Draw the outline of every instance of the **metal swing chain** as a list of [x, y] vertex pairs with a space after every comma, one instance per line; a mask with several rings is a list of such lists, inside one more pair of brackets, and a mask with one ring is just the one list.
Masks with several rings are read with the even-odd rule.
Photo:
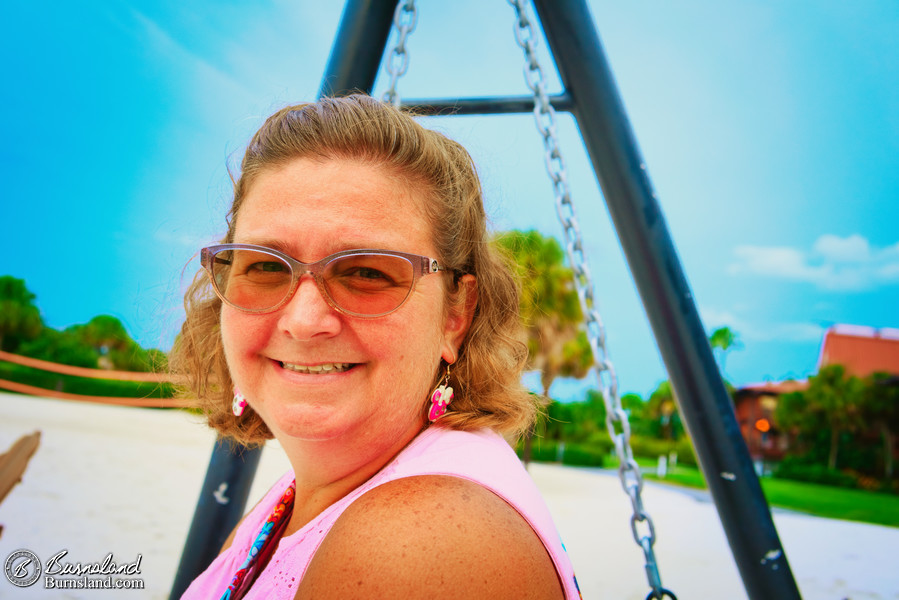
[[573, 270], [578, 295], [585, 320], [589, 342], [594, 358], [594, 366], [607, 412], [606, 425], [614, 444], [619, 461], [619, 476], [623, 489], [631, 501], [633, 512], [630, 520], [633, 537], [644, 553], [646, 576], [651, 589], [647, 599], [663, 600], [666, 596], [676, 600], [674, 593], [663, 588], [653, 548], [656, 539], [653, 521], [644, 507], [642, 498], [643, 480], [640, 470], [634, 459], [630, 441], [631, 433], [627, 415], [622, 407], [619, 395], [617, 377], [606, 347], [605, 328], [594, 302], [594, 287], [584, 251], [579, 225], [571, 198], [566, 167], [559, 146], [554, 108], [550, 105], [544, 73], [536, 55], [537, 38], [523, 0], [507, 0], [515, 9], [517, 19], [514, 30], [517, 43], [523, 49], [526, 60], [524, 71], [525, 80], [535, 99], [534, 117], [545, 148], [545, 165], [552, 182], [558, 216], [564, 231], [567, 254]]
[[389, 86], [382, 96], [381, 100], [399, 108], [401, 99], [397, 93], [397, 81], [408, 71], [409, 61], [409, 55], [405, 46], [407, 37], [416, 27], [418, 14], [416, 9], [414, 0], [401, 0], [397, 5], [394, 15], [393, 24], [398, 33], [396, 44], [391, 48], [386, 61], [386, 69], [390, 77]]

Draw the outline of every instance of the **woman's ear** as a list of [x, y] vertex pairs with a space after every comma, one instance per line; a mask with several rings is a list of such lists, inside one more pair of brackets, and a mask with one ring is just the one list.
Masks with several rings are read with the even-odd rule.
[[456, 361], [459, 349], [468, 332], [474, 316], [478, 301], [477, 280], [472, 274], [466, 274], [461, 277], [457, 283], [457, 290], [449, 307], [444, 329], [444, 343], [441, 357], [450, 365]]

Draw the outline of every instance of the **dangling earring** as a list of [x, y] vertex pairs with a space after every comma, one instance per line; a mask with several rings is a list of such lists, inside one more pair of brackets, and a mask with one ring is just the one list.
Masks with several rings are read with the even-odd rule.
[[447, 408], [454, 396], [453, 388], [449, 386], [450, 372], [449, 363], [447, 366], [443, 384], [437, 387], [432, 393], [430, 399], [431, 405], [428, 417], [431, 422], [435, 422], [445, 413]]
[[236, 387], [234, 390], [234, 397], [232, 403], [231, 409], [234, 416], [239, 417], [243, 414], [248, 404], [245, 398]]

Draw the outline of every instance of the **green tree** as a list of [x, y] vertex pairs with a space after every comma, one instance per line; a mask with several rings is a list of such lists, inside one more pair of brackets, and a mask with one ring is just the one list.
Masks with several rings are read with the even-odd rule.
[[131, 371], [150, 371], [154, 369], [155, 363], [164, 363], [158, 350], [149, 351], [144, 349], [131, 338], [121, 321], [116, 317], [109, 315], [99, 315], [82, 325], [77, 325], [67, 328], [66, 332], [96, 351], [100, 358], [98, 364], [101, 368]]
[[830, 431], [830, 449], [827, 467], [834, 470], [837, 466], [840, 433], [854, 429], [860, 424], [860, 406], [862, 383], [858, 378], [846, 375], [844, 366], [835, 364], [822, 367], [818, 374], [811, 379], [807, 394], [810, 404], [823, 412]]
[[535, 427], [536, 431], [541, 438], [554, 441], [567, 441], [572, 435], [576, 426], [572, 412], [572, 403], [564, 403], [556, 401], [550, 401], [546, 406], [544, 412], [538, 417], [538, 421]]
[[160, 372], [168, 372], [168, 356], [164, 351], [155, 348], [146, 349], [146, 368], [141, 370]]
[[85, 324], [72, 326], [60, 331], [44, 325], [35, 302], [36, 296], [28, 290], [23, 280], [8, 276], [0, 276], [0, 350], [19, 352], [26, 356], [63, 364], [93, 368], [99, 367], [132, 371], [165, 371], [167, 362], [167, 355], [159, 349], [144, 349], [132, 339], [119, 319], [109, 315], [98, 315]]
[[496, 236], [497, 243], [510, 257], [522, 288], [520, 305], [521, 317], [528, 333], [529, 369], [540, 371], [544, 398], [548, 398], [551, 385], [557, 377], [584, 377], [592, 364], [592, 353], [583, 326], [583, 317], [571, 269], [565, 265], [565, 254], [556, 240], [532, 230], [527, 232], [511, 231]]
[[43, 324], [39, 310], [34, 302], [37, 297], [27, 289], [24, 280], [7, 275], [0, 277], [0, 349], [7, 351], [15, 351], [22, 342], [36, 338], [42, 332]]
[[600, 392], [596, 390], [588, 390], [585, 401], [573, 402], [564, 402], [552, 401], [547, 405], [545, 414], [538, 429], [544, 439], [560, 442], [583, 443], [595, 438], [598, 434], [602, 435], [606, 433], [605, 419], [606, 411]]
[[73, 326], [68, 329], [83, 341], [98, 351], [101, 355], [105, 355], [114, 350], [125, 350], [134, 343], [124, 326], [118, 318], [110, 315], [100, 315], [92, 318], [87, 324]]
[[643, 413], [647, 404], [640, 395], [635, 393], [628, 393], [621, 396], [620, 398], [622, 407], [628, 414], [631, 419], [638, 420], [643, 418]]
[[795, 449], [795, 454], [807, 454], [812, 444], [815, 440], [815, 432], [826, 429], [826, 423], [823, 412], [811, 410], [805, 392], [797, 391], [783, 394], [779, 396], [774, 413], [774, 418], [779, 427], [791, 438], [790, 447]]
[[893, 456], [896, 436], [899, 432], [899, 382], [896, 377], [883, 373], [876, 373], [867, 378], [862, 396], [862, 414], [867, 425], [873, 428], [879, 432], [883, 443], [883, 475], [886, 480], [892, 479], [894, 472]]
[[658, 428], [649, 416], [649, 406], [647, 401], [642, 398], [639, 394], [633, 393], [628, 393], [621, 396], [621, 405], [627, 414], [632, 434], [648, 436], [658, 432]]
[[606, 408], [601, 393], [597, 390], [589, 390], [586, 395], [586, 401], [574, 403], [572, 410], [573, 422], [577, 425], [571, 440], [577, 442], [585, 442], [596, 436], [607, 432], [606, 423]]
[[[508, 255], [521, 286], [520, 310], [522, 321], [527, 331], [529, 355], [528, 369], [540, 371], [544, 401], [548, 401], [551, 385], [557, 377], [584, 377], [593, 363], [592, 353], [583, 326], [583, 317], [572, 271], [565, 264], [565, 254], [558, 242], [552, 237], [546, 237], [534, 230], [524, 232], [512, 230], [498, 235], [495, 239], [497, 246]], [[531, 433], [525, 437], [524, 460], [529, 462], [531, 451]]]
[[682, 435], [683, 429], [674, 392], [669, 380], [661, 382], [651, 394], [644, 409], [644, 414], [653, 424], [654, 434], [663, 439], [675, 441]]
[[23, 355], [39, 359], [62, 364], [91, 368], [97, 368], [99, 355], [95, 349], [71, 333], [46, 327], [35, 339], [22, 344], [19, 351]]
[[861, 404], [862, 402], [863, 382], [855, 376], [847, 376], [843, 365], [833, 364], [821, 368], [817, 375], [810, 377], [807, 391], [782, 395], [775, 416], [781, 426], [796, 429], [800, 435], [813, 440], [820, 431], [825, 430], [829, 436], [827, 466], [832, 471], [837, 468], [840, 438], [842, 434], [858, 429], [862, 422]]

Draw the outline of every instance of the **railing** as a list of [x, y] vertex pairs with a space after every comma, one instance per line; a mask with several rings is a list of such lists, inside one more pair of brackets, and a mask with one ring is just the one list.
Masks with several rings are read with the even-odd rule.
[[[167, 383], [179, 383], [180, 379], [165, 373], [137, 372], [87, 368], [60, 364], [6, 352], [0, 350], [0, 360], [27, 367], [59, 374], [80, 377], [121, 381]], [[76, 394], [43, 388], [17, 382], [0, 379], [0, 389], [32, 395], [67, 400], [140, 407], [189, 407], [193, 405], [190, 400], [174, 398], [126, 397], [111, 397]]]

